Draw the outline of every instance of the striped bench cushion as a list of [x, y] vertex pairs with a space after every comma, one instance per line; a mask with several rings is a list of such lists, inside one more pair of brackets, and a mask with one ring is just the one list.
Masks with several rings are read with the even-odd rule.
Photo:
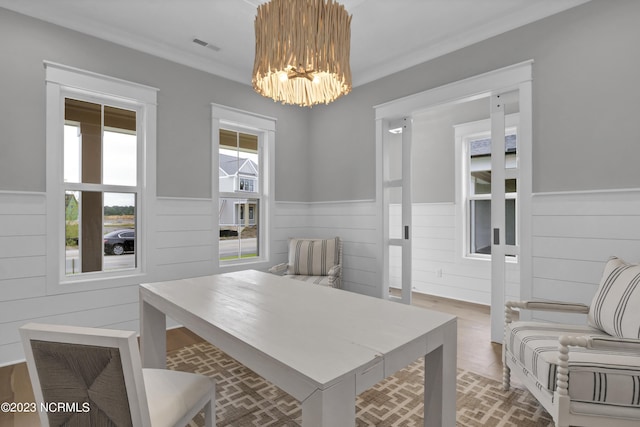
[[339, 263], [339, 237], [329, 239], [305, 239], [293, 238], [289, 240], [289, 252], [288, 269], [287, 274], [292, 275], [315, 276], [323, 276], [327, 275], [330, 269]]
[[588, 319], [590, 325], [600, 329], [613, 336], [624, 338], [640, 339], [640, 265], [630, 265], [616, 257], [612, 257], [606, 264], [601, 282], [591, 304]]
[[[578, 347], [571, 347], [569, 355], [569, 392], [572, 402], [592, 403], [640, 408], [640, 355], [635, 356], [628, 353], [615, 353], [608, 351], [596, 351]], [[553, 393], [556, 387], [556, 373], [558, 353], [558, 338], [562, 335], [574, 335], [609, 336], [597, 329], [586, 326], [521, 321], [509, 324], [506, 333], [507, 344], [512, 356], [525, 371], [536, 379], [538, 387]]]

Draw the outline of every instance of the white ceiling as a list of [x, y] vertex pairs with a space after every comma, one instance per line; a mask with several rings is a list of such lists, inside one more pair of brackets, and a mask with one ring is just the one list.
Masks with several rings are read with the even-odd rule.
[[[254, 20], [257, 6], [266, 0], [0, 0], [0, 6], [18, 12], [139, 50], [243, 83], [250, 84], [254, 52]], [[365, 83], [575, 6], [589, 0], [338, 0], [352, 16], [351, 66], [354, 87]], [[218, 47], [218, 51], [192, 43], [195, 37]]]

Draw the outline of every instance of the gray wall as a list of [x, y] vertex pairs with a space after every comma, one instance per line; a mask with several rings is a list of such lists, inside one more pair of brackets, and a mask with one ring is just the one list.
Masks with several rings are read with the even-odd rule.
[[151, 86], [158, 88], [157, 189], [159, 196], [211, 198], [211, 102], [277, 117], [276, 168], [276, 200], [309, 201], [310, 193], [307, 165], [307, 136], [309, 129], [309, 110], [277, 104], [254, 93], [250, 86], [237, 83], [152, 56], [5, 10], [0, 8], [0, 44], [2, 95], [0, 99], [0, 190], [27, 191], [45, 191], [45, 94], [43, 59]]
[[[530, 59], [534, 59], [533, 138], [533, 192], [543, 192], [600, 189], [635, 188], [640, 187], [640, 169], [637, 165], [640, 158], [640, 85], [637, 78], [640, 61], [637, 45], [640, 40], [640, 2], [635, 0], [593, 0], [588, 3], [354, 89], [351, 94], [328, 106], [315, 107], [310, 137], [312, 201], [375, 198], [375, 143], [373, 106], [465, 78]], [[433, 194], [431, 200], [448, 200], [447, 194]], [[358, 185], [341, 185], [345, 182], [354, 182]], [[449, 179], [453, 180], [453, 167]]]
[[489, 98], [449, 106], [434, 108], [416, 115], [413, 122], [412, 161], [412, 198], [414, 203], [430, 203], [455, 202], [455, 160], [454, 125], [485, 119], [489, 119]]
[[[640, 12], [640, 2], [633, 0], [594, 0], [586, 4], [354, 89], [352, 93], [329, 105], [305, 109], [281, 106], [256, 95], [250, 87], [36, 20], [0, 9], [0, 42], [2, 95], [0, 102], [0, 190], [45, 191], [44, 74], [42, 63], [44, 59], [158, 87], [158, 194], [164, 196], [210, 197], [210, 102], [214, 102], [277, 117], [276, 174], [276, 200], [308, 201], [369, 200], [375, 198], [375, 143], [373, 106], [398, 98], [529, 59], [534, 59], [533, 192], [639, 187], [640, 171], [636, 164], [640, 156], [640, 88], [636, 78], [640, 63], [635, 44], [640, 40], [640, 28], [636, 22]], [[432, 194], [428, 200], [447, 200], [446, 194]]]

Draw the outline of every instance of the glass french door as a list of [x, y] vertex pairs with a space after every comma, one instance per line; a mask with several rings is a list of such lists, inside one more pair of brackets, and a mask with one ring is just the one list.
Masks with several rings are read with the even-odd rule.
[[491, 317], [491, 337], [493, 342], [502, 342], [503, 336], [503, 320], [502, 311], [497, 312], [495, 308], [504, 306], [507, 292], [506, 288], [510, 271], [509, 265], [516, 265], [520, 251], [519, 244], [519, 206], [518, 193], [520, 181], [519, 154], [519, 142], [518, 127], [511, 126], [507, 119], [507, 115], [519, 115], [519, 89], [492, 95], [490, 100], [491, 142], [491, 303], [492, 310]]
[[412, 252], [411, 244], [411, 118], [401, 118], [396, 120], [384, 120], [383, 125], [382, 150], [383, 166], [383, 232], [384, 238], [383, 271], [384, 289], [388, 291], [387, 298], [410, 305], [412, 288], [411, 275]]
[[[482, 181], [481, 196], [471, 200], [462, 192], [456, 195], [456, 227], [454, 239], [456, 256], [444, 266], [455, 270], [459, 268], [485, 293], [486, 282], [490, 280], [491, 318], [491, 340], [500, 343], [503, 339], [504, 304], [507, 294], [515, 299], [532, 297], [531, 197], [532, 155], [532, 60], [520, 63], [425, 91], [376, 106], [376, 155], [377, 201], [380, 200], [382, 249], [380, 259], [382, 275], [381, 297], [400, 294], [399, 299], [409, 302], [411, 297], [411, 224], [410, 165], [412, 124], [409, 118], [399, 127], [394, 119], [418, 114], [436, 108], [490, 98], [491, 108], [465, 110], [464, 117], [452, 117], [452, 124], [474, 121], [483, 122], [490, 116], [491, 137], [490, 146], [495, 156], [481, 158], [482, 168], [470, 172], [481, 172], [481, 176], [469, 177], [467, 172], [456, 174], [459, 180], [477, 178]], [[511, 147], [504, 139], [510, 133], [509, 116], [517, 113], [519, 117], [515, 146]], [[477, 209], [474, 219], [470, 220], [466, 210]], [[433, 271], [437, 278], [442, 278], [442, 269]], [[468, 248], [474, 248], [472, 253], [485, 256], [469, 256]], [[474, 259], [482, 259], [481, 266], [474, 264]], [[482, 131], [484, 141], [486, 132], [485, 126]], [[486, 188], [494, 182], [490, 191]]]

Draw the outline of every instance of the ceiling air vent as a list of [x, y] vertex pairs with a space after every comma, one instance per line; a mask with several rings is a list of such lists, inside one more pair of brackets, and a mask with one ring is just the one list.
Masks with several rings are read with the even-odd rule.
[[209, 43], [200, 39], [196, 38], [195, 37], [192, 41], [196, 44], [210, 49], [217, 52], [221, 50], [221, 48], [215, 45]]

